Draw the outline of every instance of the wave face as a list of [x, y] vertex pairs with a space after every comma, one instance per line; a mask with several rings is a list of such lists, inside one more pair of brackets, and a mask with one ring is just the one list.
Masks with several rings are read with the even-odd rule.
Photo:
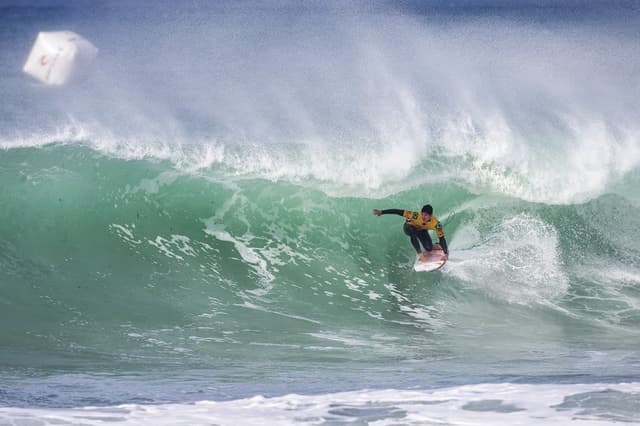
[[[286, 355], [308, 361], [330, 358], [374, 362], [441, 356], [498, 356], [509, 350], [525, 350], [532, 341], [559, 344], [563, 350], [587, 344], [603, 349], [633, 347], [640, 319], [636, 289], [640, 281], [640, 251], [637, 221], [639, 205], [620, 194], [605, 194], [585, 203], [566, 205], [537, 204], [497, 194], [478, 194], [451, 183], [426, 184], [379, 199], [331, 196], [311, 186], [244, 177], [221, 180], [216, 169], [184, 174], [167, 162], [116, 159], [82, 146], [68, 144], [5, 150], [2, 155], [3, 207], [1, 211], [3, 316], [12, 324], [0, 331], [6, 351], [35, 351], [36, 357], [66, 354], [130, 361], [189, 364], [216, 363], [220, 357], [253, 360]], [[412, 270], [413, 253], [398, 216], [374, 217], [370, 209], [380, 207], [418, 208], [427, 200], [433, 203], [445, 224], [452, 255], [442, 273], [416, 274]], [[621, 186], [621, 193], [637, 193], [638, 182], [635, 178]]]
[[[254, 5], [192, 3], [174, 11], [174, 5], [99, 5], [89, 12], [78, 3], [39, 2], [31, 6], [3, 6], [0, 20], [9, 36], [1, 39], [0, 174], [0, 351], [5, 383], [22, 384], [0, 389], [0, 402], [12, 406], [72, 406], [146, 402], [239, 398], [292, 391], [330, 393], [368, 388], [439, 386], [511, 380], [529, 382], [634, 381], [640, 321], [640, 150], [637, 15], [601, 9], [562, 19], [567, 10], [517, 12], [505, 7], [468, 15], [464, 8], [322, 5], [263, 8]], [[83, 34], [101, 49], [94, 76], [76, 85], [52, 90], [30, 83], [18, 70], [37, 29], [64, 26]], [[417, 209], [430, 202], [444, 224], [452, 258], [439, 273], [417, 274], [412, 271], [413, 252], [398, 216], [373, 217], [372, 208]], [[188, 386], [198, 389], [195, 396], [180, 390]], [[35, 373], [40, 384], [26, 384]], [[86, 400], [87, 388], [98, 398]], [[97, 377], [74, 376], [76, 370]]]

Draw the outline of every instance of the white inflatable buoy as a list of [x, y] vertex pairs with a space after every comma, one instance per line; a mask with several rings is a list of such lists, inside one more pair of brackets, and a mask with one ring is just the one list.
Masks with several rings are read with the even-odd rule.
[[35, 42], [28, 58], [23, 68], [24, 72], [49, 85], [63, 85], [80, 76], [86, 74], [97, 55], [98, 49], [90, 42], [81, 36], [71, 31], [58, 31], [56, 32], [40, 32]]

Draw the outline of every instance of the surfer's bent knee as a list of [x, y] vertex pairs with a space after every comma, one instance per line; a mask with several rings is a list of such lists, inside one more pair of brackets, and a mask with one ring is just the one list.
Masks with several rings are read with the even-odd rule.
[[409, 236], [413, 236], [416, 235], [417, 231], [414, 227], [405, 222], [403, 225], [403, 230], [405, 234]]

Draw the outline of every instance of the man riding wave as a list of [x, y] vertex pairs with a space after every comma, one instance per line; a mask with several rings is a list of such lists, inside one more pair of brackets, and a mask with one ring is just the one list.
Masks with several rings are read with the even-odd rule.
[[[384, 210], [374, 209], [372, 214], [379, 216], [386, 214], [396, 214], [406, 218], [403, 228], [404, 233], [410, 237], [411, 243], [421, 259], [425, 259], [428, 253], [433, 250], [433, 243], [428, 231], [431, 230], [435, 231], [439, 239], [439, 244], [448, 258], [448, 249], [442, 225], [433, 213], [433, 207], [429, 204], [423, 206], [420, 212], [396, 209], [388, 209]], [[420, 242], [424, 248], [424, 252], [421, 251]]]

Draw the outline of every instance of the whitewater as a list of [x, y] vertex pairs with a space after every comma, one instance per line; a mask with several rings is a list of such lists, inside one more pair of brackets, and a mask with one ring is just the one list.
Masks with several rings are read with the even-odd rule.
[[[635, 3], [577, 5], [572, 2], [432, 2], [428, 3], [254, 2], [103, 2], [41, 0], [0, 3], [0, 425], [359, 424], [391, 425], [640, 424], [640, 33], [640, 11]], [[20, 72], [38, 31], [75, 30], [101, 49], [93, 71], [86, 79], [64, 87], [46, 88]], [[372, 209], [418, 209], [429, 202], [444, 226], [451, 257], [441, 271], [414, 273], [414, 253], [398, 216], [373, 216]]]

